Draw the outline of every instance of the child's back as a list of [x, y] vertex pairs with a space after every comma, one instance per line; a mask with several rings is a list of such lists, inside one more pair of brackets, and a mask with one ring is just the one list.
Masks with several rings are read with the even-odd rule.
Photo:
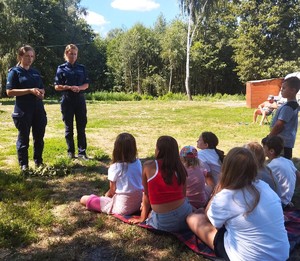
[[214, 187], [219, 181], [220, 174], [221, 170], [221, 167], [224, 156], [224, 152], [216, 148], [219, 142], [219, 141], [217, 137], [214, 133], [210, 132], [202, 132], [197, 142], [197, 147], [201, 150], [199, 151], [198, 152], [198, 157], [206, 169], [209, 175], [211, 175], [214, 181]]
[[203, 163], [204, 168], [212, 175], [214, 182], [216, 185], [218, 183], [221, 170], [221, 162], [219, 158], [219, 156], [216, 152], [215, 149], [206, 149], [198, 151], [198, 156], [199, 160]]
[[265, 166], [262, 167], [258, 169], [258, 173], [257, 175], [258, 179], [262, 180], [267, 183], [276, 194], [280, 197], [281, 193], [280, 187], [277, 179], [274, 175], [272, 171], [269, 167]]
[[138, 159], [137, 158], [135, 162], [129, 163], [124, 162], [124, 163], [117, 162], [112, 164], [109, 168], [108, 171], [108, 178], [111, 182], [112, 181], [116, 182], [116, 193], [123, 193], [127, 194], [137, 190], [141, 190], [143, 189], [142, 182], [142, 165], [140, 160]]
[[[206, 191], [206, 183], [205, 178], [206, 170], [202, 166], [198, 158], [197, 149], [192, 146], [186, 146], [181, 149], [180, 154], [180, 158], [187, 172], [186, 189], [186, 196], [193, 207], [197, 209], [205, 206], [208, 200], [208, 194]], [[211, 192], [211, 188], [209, 186], [209, 192]]]
[[120, 133], [115, 140], [112, 158], [112, 162], [108, 170], [109, 189], [104, 196], [90, 195], [83, 195], [80, 200], [81, 204], [86, 206], [88, 210], [112, 214], [129, 215], [139, 211], [143, 195], [142, 174], [142, 166], [140, 161], [137, 157], [137, 150], [135, 138], [130, 133]]
[[208, 200], [208, 196], [206, 193], [205, 186], [205, 182], [204, 169], [199, 166], [195, 166], [197, 167], [192, 167], [186, 168], [188, 175], [187, 180], [186, 195], [189, 200], [190, 204], [197, 209], [205, 206]]
[[296, 184], [296, 177], [298, 172], [292, 161], [286, 158], [280, 156], [281, 152], [282, 152], [284, 147], [284, 143], [282, 138], [278, 136], [273, 136], [268, 138], [264, 138], [262, 141], [265, 153], [266, 156], [270, 159], [270, 163], [267, 165], [272, 171], [274, 175], [278, 181], [281, 193], [280, 194], [281, 201], [284, 207], [290, 204], [293, 196]]
[[274, 175], [277, 179], [279, 184], [281, 193], [280, 197], [283, 205], [288, 205], [291, 201], [294, 193], [296, 182], [296, 172], [297, 170], [292, 161], [280, 156], [271, 160], [271, 162], [267, 165], [272, 171]]

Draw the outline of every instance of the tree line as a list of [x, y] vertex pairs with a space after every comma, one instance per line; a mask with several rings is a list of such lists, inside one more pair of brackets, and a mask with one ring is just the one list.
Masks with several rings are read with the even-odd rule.
[[[245, 81], [281, 77], [300, 69], [299, 53], [300, 23], [300, 6], [298, 0], [263, 0], [217, 1], [190, 0], [180, 1], [178, 6], [184, 14], [167, 23], [162, 13], [158, 17], [152, 27], [146, 27], [140, 22], [129, 28], [115, 28], [104, 37], [94, 32], [83, 18], [87, 11], [78, 0], [0, 0], [0, 68], [1, 94], [5, 97], [5, 86], [8, 69], [16, 64], [16, 51], [21, 45], [30, 44], [35, 48], [37, 57], [34, 65], [42, 74], [48, 95], [55, 95], [53, 81], [57, 66], [63, 62], [63, 54], [65, 46], [70, 43], [75, 43], [79, 48], [79, 61], [87, 67], [91, 81], [89, 92], [112, 91], [135, 92], [148, 95], [159, 96], [171, 92], [175, 93], [179, 92], [186, 93], [187, 57], [189, 57], [189, 87], [191, 95], [223, 93], [233, 94], [245, 92]], [[193, 38], [188, 37], [192, 33]]]

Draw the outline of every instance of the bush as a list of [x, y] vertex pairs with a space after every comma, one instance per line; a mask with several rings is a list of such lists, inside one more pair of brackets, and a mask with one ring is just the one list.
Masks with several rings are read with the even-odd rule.
[[174, 93], [170, 92], [164, 95], [159, 97], [158, 99], [161, 100], [187, 100], [187, 96], [185, 94], [179, 93]]
[[[135, 92], [134, 93], [116, 92], [108, 92], [104, 91], [102, 92], [88, 93], [86, 96], [87, 100], [96, 101], [132, 101], [149, 100], [153, 100], [157, 98], [146, 91], [142, 95]], [[216, 94], [212, 94], [198, 95], [192, 96], [193, 100], [198, 101], [240, 101], [245, 100], [245, 95], [241, 94], [233, 94], [235, 95], [217, 93]], [[184, 93], [175, 93], [169, 92], [165, 94], [158, 97], [159, 100], [183, 100], [183, 101], [187, 100], [187, 95]], [[164, 89], [159, 89], [158, 81], [155, 82], [151, 77], [151, 84], [156, 88], [161, 94]], [[150, 83], [150, 80], [145, 82], [146, 85]]]

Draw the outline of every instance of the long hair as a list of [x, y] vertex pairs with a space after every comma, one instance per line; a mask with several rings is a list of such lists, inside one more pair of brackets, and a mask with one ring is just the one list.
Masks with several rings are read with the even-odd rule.
[[162, 136], [158, 138], [156, 145], [157, 151], [158, 149], [158, 154], [156, 155], [156, 159], [158, 160], [162, 160], [162, 176], [166, 184], [172, 184], [172, 181], [173, 175], [177, 174], [177, 181], [179, 185], [181, 184], [185, 184], [186, 180], [187, 174], [186, 170], [180, 159], [179, 153], [179, 149], [177, 141], [172, 137], [170, 136]]
[[29, 51], [32, 51], [34, 54], [35, 56], [35, 50], [29, 45], [25, 45], [21, 47], [20, 47], [17, 52], [17, 65], [19, 65], [24, 54]]
[[203, 132], [202, 131], [201, 136], [204, 142], [208, 144], [208, 148], [210, 149], [214, 149], [219, 157], [219, 159], [222, 163], [224, 159], [224, 151], [217, 149], [217, 144], [218, 146], [219, 141], [217, 137], [214, 133], [210, 132]]
[[252, 203], [246, 202], [249, 208], [246, 214], [249, 214], [257, 205], [259, 201], [260, 197], [259, 192], [253, 184], [257, 176], [257, 164], [253, 154], [249, 149], [244, 148], [240, 147], [237, 147], [230, 150], [224, 159], [221, 171], [221, 175], [219, 183], [220, 189], [225, 189], [236, 190], [241, 189], [244, 194], [244, 190], [248, 190], [254, 199]]
[[112, 155], [112, 163], [117, 163], [115, 162], [124, 163], [131, 163], [135, 161], [137, 156], [137, 150], [136, 141], [132, 134], [126, 133], [122, 133], [117, 136], [117, 137], [114, 143], [114, 147]]
[[67, 56], [66, 56], [69, 51], [72, 50], [76, 50], [78, 53], [78, 47], [74, 44], [68, 44], [65, 48], [64, 55], [64, 59], [67, 60]]

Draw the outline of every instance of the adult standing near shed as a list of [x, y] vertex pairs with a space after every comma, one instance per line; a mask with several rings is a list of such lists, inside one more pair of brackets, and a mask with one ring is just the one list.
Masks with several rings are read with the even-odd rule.
[[35, 51], [30, 45], [25, 45], [20, 47], [17, 54], [17, 65], [9, 70], [6, 87], [6, 92], [9, 97], [16, 96], [14, 111], [12, 117], [15, 125], [18, 130], [18, 136], [16, 144], [18, 159], [21, 170], [26, 171], [28, 168], [28, 154], [30, 130], [32, 127], [33, 142], [34, 152], [33, 156], [36, 167], [38, 167], [43, 164], [43, 160], [42, 156], [44, 145], [44, 140], [43, 140], [47, 123], [47, 119], [43, 101], [45, 92], [44, 87], [40, 73], [31, 67], [31, 66], [35, 59]]
[[89, 79], [84, 65], [77, 63], [78, 50], [77, 46], [73, 44], [70, 44], [66, 46], [64, 54], [65, 63], [58, 66], [55, 78], [55, 90], [62, 92], [61, 105], [62, 118], [65, 124], [65, 134], [68, 150], [68, 158], [75, 158], [74, 131], [74, 116], [75, 116], [77, 135], [78, 157], [84, 160], [88, 159], [86, 152], [87, 145], [85, 129], [87, 122], [87, 110], [84, 92], [89, 86]]

